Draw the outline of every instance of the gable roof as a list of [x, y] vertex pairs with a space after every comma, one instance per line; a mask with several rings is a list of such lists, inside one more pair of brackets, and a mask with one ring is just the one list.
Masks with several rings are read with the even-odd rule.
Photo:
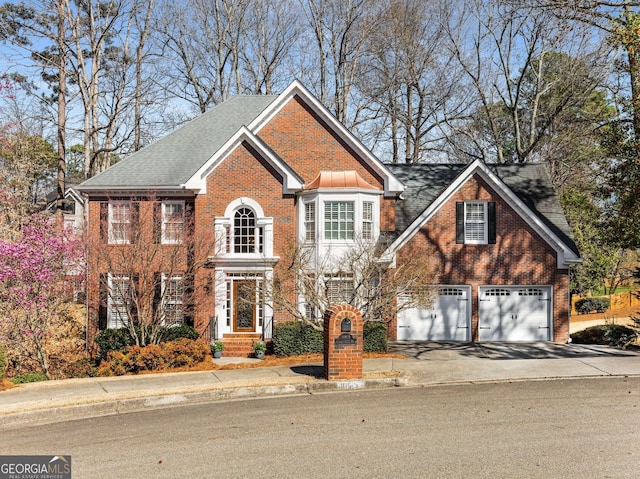
[[[243, 127], [257, 137], [261, 129], [294, 97], [298, 97], [316, 113], [345, 143], [351, 147], [366, 164], [379, 174], [384, 181], [386, 196], [396, 196], [404, 190], [404, 186], [376, 156], [372, 153], [321, 104], [299, 81], [295, 80], [279, 95], [236, 96], [229, 99], [157, 141], [117, 163], [105, 171], [87, 180], [78, 187], [82, 191], [128, 190], [132, 191], [149, 189], [168, 190], [202, 191], [202, 173], [212, 171], [220, 157], [228, 154], [227, 148]], [[271, 162], [278, 156], [272, 155]], [[297, 176], [294, 171], [290, 177]]]
[[235, 96], [201, 115], [164, 137], [122, 160], [103, 172], [87, 180], [79, 186], [80, 190], [118, 189], [167, 188], [179, 189], [244, 125], [251, 123], [277, 97], [270, 95]]
[[405, 184], [405, 191], [396, 206], [396, 232], [399, 236], [389, 249], [395, 251], [411, 237], [468, 178], [477, 173], [500, 195], [559, 252], [559, 263], [579, 261], [579, 253], [570, 228], [554, 190], [544, 164], [496, 165], [488, 165], [477, 161], [471, 164], [434, 164], [388, 165], [390, 170]]

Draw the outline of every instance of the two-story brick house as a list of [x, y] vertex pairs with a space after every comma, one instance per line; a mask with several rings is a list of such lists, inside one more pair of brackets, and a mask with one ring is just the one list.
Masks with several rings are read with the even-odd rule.
[[[319, 255], [349, 249], [356, 238], [375, 243], [382, 232], [391, 239], [382, 258], [390, 264], [414, 255], [431, 258], [437, 277], [438, 298], [429, 310], [407, 309], [392, 324], [391, 337], [412, 340], [538, 340], [567, 341], [569, 320], [568, 265], [580, 260], [569, 229], [542, 165], [490, 166], [477, 162], [467, 165], [387, 165], [377, 158], [297, 81], [278, 96], [236, 96], [77, 187], [87, 197], [88, 237], [102, 239], [102, 246], [90, 247], [90, 257], [110, 248], [125, 251], [134, 243], [133, 232], [140, 231], [136, 242], [161, 243], [169, 250], [181, 241], [178, 234], [188, 229], [212, 242], [205, 259], [189, 278], [206, 292], [186, 308], [179, 295], [190, 287], [179, 274], [162, 271], [164, 265], [146, 266], [171, 294], [162, 304], [172, 312], [166, 317], [191, 322], [199, 330], [228, 342], [271, 336], [273, 323], [292, 319], [285, 311], [277, 311], [261, 293], [272, 282], [275, 270], [285, 264], [292, 244], [313, 243]], [[144, 271], [126, 274], [109, 269], [108, 262], [90, 262], [88, 297], [91, 336], [100, 328], [120, 326], [126, 294], [105, 294], [104, 290], [119, 287], [126, 292]], [[305, 309], [304, 296], [300, 296], [299, 310]], [[187, 211], [193, 224], [186, 228]]]

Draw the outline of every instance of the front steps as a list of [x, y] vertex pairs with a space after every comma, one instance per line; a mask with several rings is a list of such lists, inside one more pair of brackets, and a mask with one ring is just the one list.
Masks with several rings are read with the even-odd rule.
[[261, 341], [261, 334], [241, 334], [235, 333], [233, 334], [223, 334], [223, 337], [217, 340], [224, 343], [223, 357], [249, 357], [253, 356], [253, 343]]

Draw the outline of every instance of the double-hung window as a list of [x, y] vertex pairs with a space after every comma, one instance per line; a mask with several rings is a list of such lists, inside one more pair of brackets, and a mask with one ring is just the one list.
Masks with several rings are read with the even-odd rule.
[[164, 201], [162, 204], [162, 244], [178, 244], [182, 243], [184, 231], [185, 215], [185, 205], [184, 201]]
[[315, 242], [316, 238], [316, 206], [315, 202], [309, 202], [305, 204], [305, 217], [304, 221], [305, 231], [305, 242]]
[[496, 223], [495, 202], [479, 201], [470, 201], [460, 202], [456, 204], [456, 242], [467, 244], [494, 244], [496, 240]]
[[114, 201], [109, 203], [108, 230], [109, 244], [127, 244], [131, 243], [132, 231], [132, 203], [127, 201]]
[[362, 239], [367, 241], [372, 240], [374, 236], [373, 225], [373, 202], [368, 202], [366, 201], [362, 203]]
[[324, 238], [327, 240], [352, 240], [354, 237], [354, 201], [328, 201], [324, 203]]
[[326, 298], [329, 304], [351, 303], [354, 291], [354, 283], [353, 278], [349, 275], [329, 278], [326, 282]]
[[183, 277], [174, 275], [173, 276], [163, 275], [163, 280], [162, 284], [163, 292], [162, 296], [163, 298], [163, 324], [169, 326], [175, 324], [181, 324], [184, 319], [184, 286]]
[[108, 286], [109, 290], [107, 328], [121, 328], [127, 326], [129, 320], [129, 316], [128, 312], [130, 308], [129, 302], [131, 298], [131, 279], [127, 276], [112, 276], [109, 277], [109, 282]]

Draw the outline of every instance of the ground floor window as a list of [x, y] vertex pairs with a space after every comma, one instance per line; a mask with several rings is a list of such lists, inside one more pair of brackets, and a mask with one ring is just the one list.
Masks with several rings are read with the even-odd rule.
[[108, 282], [108, 305], [107, 328], [121, 328], [128, 325], [130, 308], [129, 303], [131, 296], [131, 281], [130, 277], [126, 276], [109, 275]]

